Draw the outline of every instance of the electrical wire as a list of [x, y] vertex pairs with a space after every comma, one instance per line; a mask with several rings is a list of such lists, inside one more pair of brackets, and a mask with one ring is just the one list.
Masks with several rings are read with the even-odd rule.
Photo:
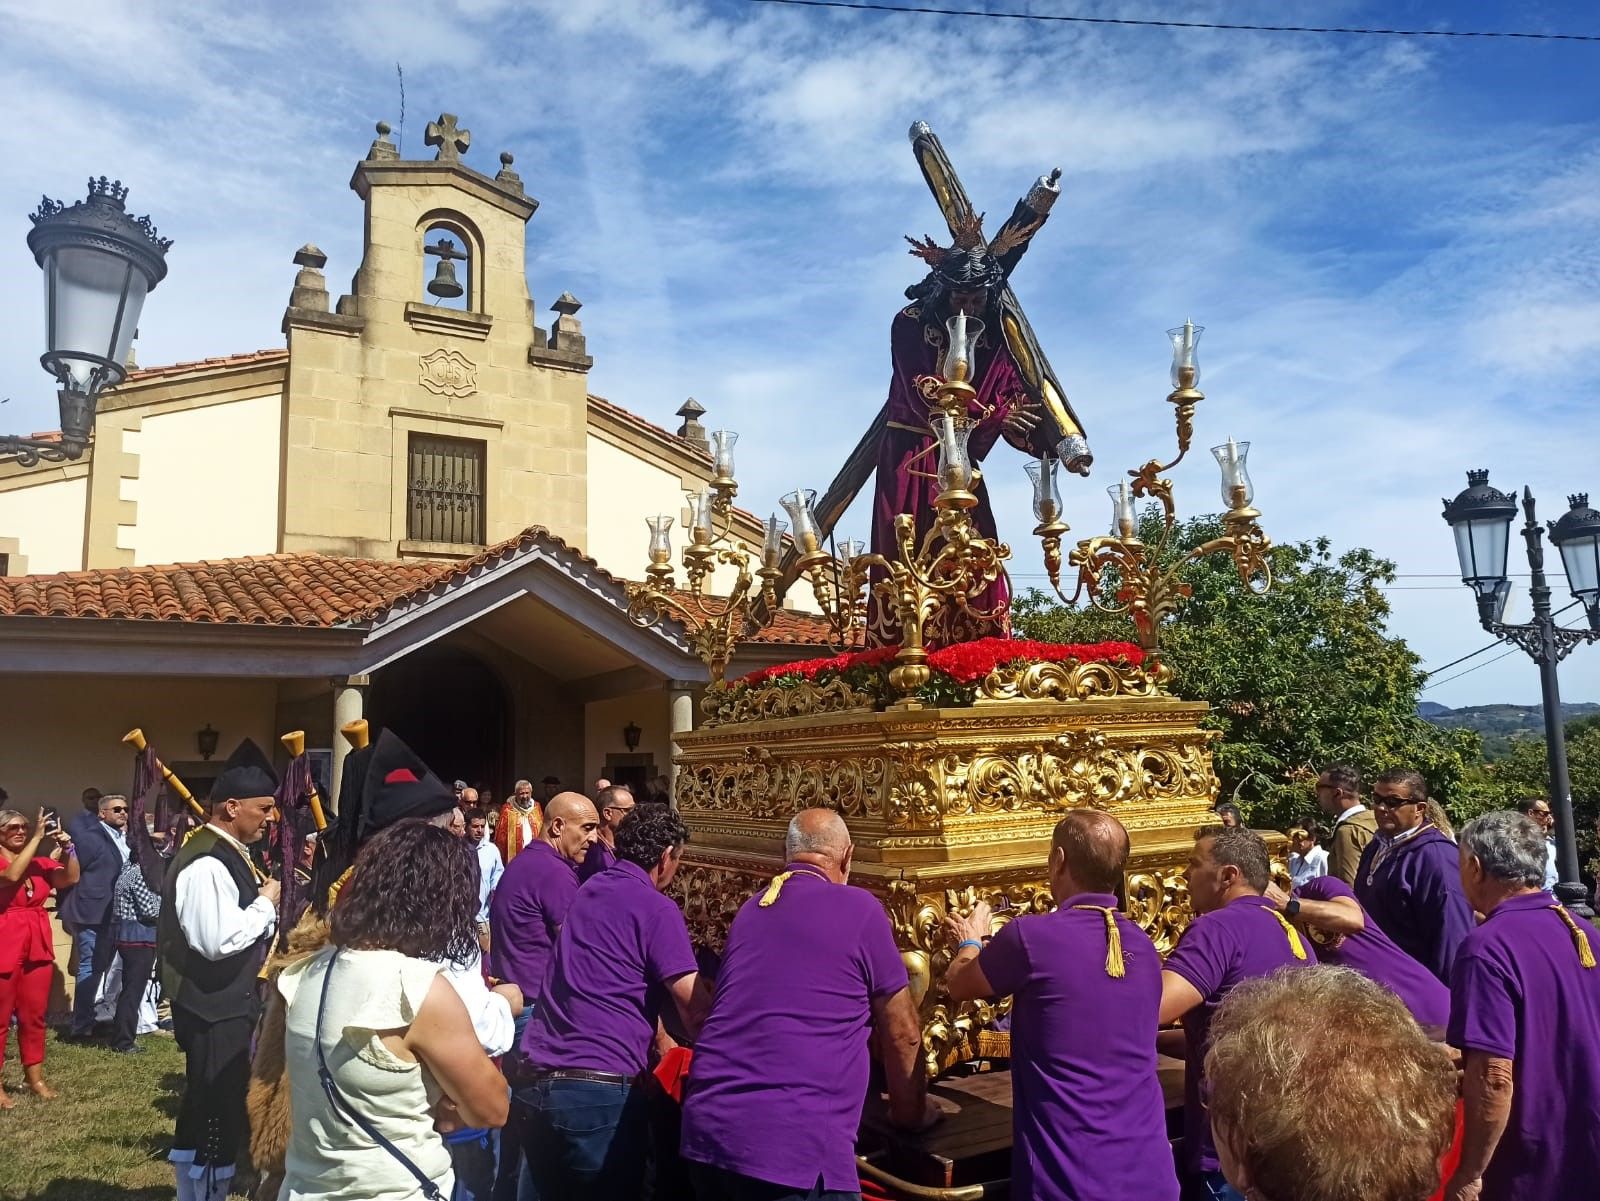
[[1274, 25], [1080, 16], [971, 9], [949, 9], [918, 5], [869, 2], [865, 0], [748, 0], [755, 3], [893, 13], [1101, 25], [1208, 30], [1432, 38], [1513, 39], [1541, 41], [1600, 42], [1600, 34], [1553, 33], [1520, 31], [1440, 30]]
[[1519, 652], [1521, 648], [1513, 647], [1503, 653], [1448, 677], [1438, 680], [1432, 680], [1423, 686], [1420, 691], [1425, 692], [1435, 687], [1452, 682]]

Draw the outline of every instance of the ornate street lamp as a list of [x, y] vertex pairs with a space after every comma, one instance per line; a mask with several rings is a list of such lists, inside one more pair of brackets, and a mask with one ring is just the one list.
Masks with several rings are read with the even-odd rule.
[[1571, 910], [1591, 917], [1579, 875], [1573, 810], [1557, 674], [1558, 663], [1577, 646], [1600, 638], [1600, 514], [1589, 508], [1587, 494], [1572, 495], [1569, 512], [1549, 526], [1551, 539], [1560, 550], [1571, 590], [1588, 611], [1589, 630], [1569, 629], [1556, 623], [1544, 563], [1543, 532], [1535, 516], [1535, 498], [1526, 487], [1521, 501], [1525, 519], [1522, 529], [1531, 576], [1529, 593], [1534, 617], [1526, 624], [1508, 624], [1501, 621], [1510, 585], [1506, 567], [1511, 523], [1518, 509], [1515, 497], [1490, 486], [1487, 470], [1468, 471], [1468, 488], [1444, 504], [1444, 518], [1454, 532], [1463, 583], [1474, 589], [1482, 625], [1490, 634], [1523, 650], [1540, 666], [1550, 800], [1556, 818], [1557, 898]]
[[89, 181], [87, 198], [69, 207], [46, 196], [32, 215], [28, 244], [45, 276], [47, 340], [41, 364], [59, 382], [60, 442], [0, 435], [0, 455], [13, 455], [22, 467], [81, 457], [90, 440], [97, 398], [105, 388], [119, 384], [126, 376], [126, 362], [146, 295], [166, 276], [165, 256], [172, 240], [160, 237], [147, 216], [132, 218], [124, 209], [127, 187], [103, 177]]

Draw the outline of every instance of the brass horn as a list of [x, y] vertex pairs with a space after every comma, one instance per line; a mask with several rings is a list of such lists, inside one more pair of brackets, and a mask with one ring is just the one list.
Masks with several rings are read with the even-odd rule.
[[[167, 785], [183, 800], [189, 805], [202, 822], [207, 821], [209, 816], [204, 808], [194, 797], [190, 791], [175, 774], [157, 757], [155, 764]], [[142, 729], [136, 727], [123, 736], [122, 741], [132, 746], [136, 752], [142, 753], [147, 749], [148, 743]]]
[[361, 718], [344, 724], [341, 728], [341, 732], [353, 750], [363, 749], [369, 744], [370, 738], [369, 725], [367, 719]]
[[[313, 779], [309, 788], [308, 798], [316, 829], [319, 833], [326, 830], [328, 823]], [[292, 759], [297, 759], [304, 755], [305, 747], [305, 734], [303, 730], [295, 730], [281, 736], [280, 742], [288, 751]]]

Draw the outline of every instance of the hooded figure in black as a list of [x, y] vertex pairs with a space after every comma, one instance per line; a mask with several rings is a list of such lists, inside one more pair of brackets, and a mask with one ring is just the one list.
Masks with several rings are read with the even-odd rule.
[[279, 882], [264, 878], [249, 849], [261, 838], [271, 814], [278, 781], [268, 758], [248, 739], [233, 752], [210, 793], [208, 823], [193, 834], [175, 856], [163, 885], [158, 939], [163, 987], [171, 1001], [175, 1036], [186, 1057], [186, 1084], [169, 1159], [175, 1166], [178, 1201], [224, 1201], [246, 1127], [245, 1106], [251, 1038], [258, 1014], [257, 977], [275, 927]]

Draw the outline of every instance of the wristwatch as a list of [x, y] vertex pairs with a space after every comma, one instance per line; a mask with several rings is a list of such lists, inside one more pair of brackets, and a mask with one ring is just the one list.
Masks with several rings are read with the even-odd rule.
[[1283, 907], [1283, 912], [1285, 916], [1291, 919], [1296, 918], [1301, 908], [1301, 902], [1299, 898], [1291, 897]]

